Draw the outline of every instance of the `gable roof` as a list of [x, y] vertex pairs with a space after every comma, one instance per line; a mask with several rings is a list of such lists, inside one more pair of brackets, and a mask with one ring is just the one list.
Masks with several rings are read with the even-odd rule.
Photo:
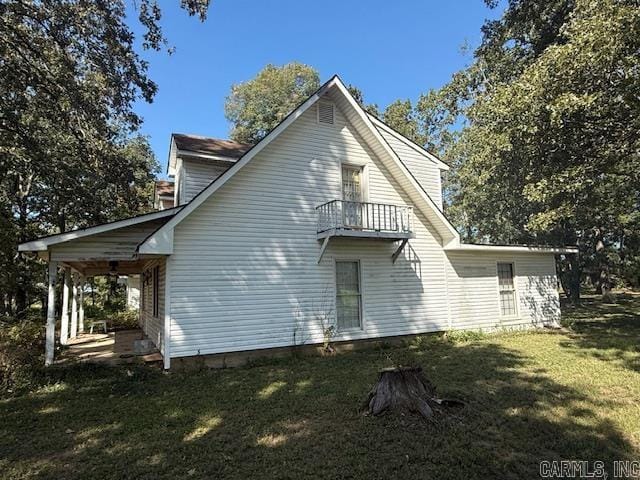
[[235, 158], [240, 158], [246, 151], [250, 149], [252, 145], [236, 142], [231, 140], [214, 138], [195, 135], [173, 133], [172, 135], [178, 149], [184, 151]]
[[252, 146], [251, 144], [240, 143], [231, 140], [215, 138], [189, 134], [172, 133], [171, 137], [168, 162], [167, 167], [167, 173], [171, 176], [176, 174], [177, 156], [191, 156], [213, 160], [236, 161], [244, 155]]
[[173, 249], [173, 228], [207, 199], [285, 130], [293, 122], [320, 99], [326, 92], [335, 91], [340, 95], [346, 108], [351, 111], [350, 119], [357, 121], [366, 141], [375, 144], [373, 150], [386, 158], [393, 175], [402, 177], [402, 184], [418, 208], [427, 218], [440, 236], [443, 244], [459, 244], [459, 234], [407, 168], [379, 131], [373, 124], [369, 116], [353, 97], [338, 76], [334, 75], [291, 113], [259, 142], [248, 150], [241, 158], [197, 195], [177, 214], [139, 245], [138, 252], [143, 253], [172, 254]]
[[106, 223], [94, 226], [74, 230], [67, 232], [47, 236], [23, 243], [18, 246], [18, 251], [31, 252], [42, 251], [46, 251], [50, 246], [76, 239], [106, 232], [156, 220], [163, 219], [168, 220], [184, 207], [176, 207], [169, 209], [140, 215], [121, 220]]

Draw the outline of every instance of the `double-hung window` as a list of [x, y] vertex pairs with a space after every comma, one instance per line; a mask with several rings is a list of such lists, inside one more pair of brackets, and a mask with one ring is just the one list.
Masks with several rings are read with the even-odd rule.
[[499, 286], [500, 308], [501, 317], [513, 317], [517, 315], [517, 302], [514, 278], [514, 268], [513, 263], [498, 263], [497, 265]]
[[336, 308], [337, 326], [338, 330], [345, 330], [362, 328], [362, 305], [360, 281], [360, 265], [358, 261], [336, 261]]

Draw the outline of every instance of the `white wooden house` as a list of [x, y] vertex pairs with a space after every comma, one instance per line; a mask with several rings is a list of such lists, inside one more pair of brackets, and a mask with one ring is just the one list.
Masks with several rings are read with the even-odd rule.
[[[22, 243], [21, 251], [37, 251], [50, 265], [50, 282], [54, 282], [57, 268], [71, 269], [80, 278], [115, 270], [120, 274], [141, 273], [141, 326], [163, 355], [166, 369], [175, 358], [285, 347], [300, 343], [322, 343], [321, 316], [336, 325], [335, 341], [350, 341], [453, 329], [495, 328], [501, 326], [534, 326], [557, 323], [560, 314], [554, 255], [576, 253], [575, 248], [477, 245], [464, 244], [442, 210], [441, 172], [449, 168], [440, 160], [365, 112], [351, 96], [339, 78], [334, 76], [254, 147], [199, 137], [173, 135], [171, 143], [168, 173], [175, 178], [174, 200], [177, 207], [129, 219]], [[52, 357], [55, 319], [50, 308], [48, 328], [49, 362]]]

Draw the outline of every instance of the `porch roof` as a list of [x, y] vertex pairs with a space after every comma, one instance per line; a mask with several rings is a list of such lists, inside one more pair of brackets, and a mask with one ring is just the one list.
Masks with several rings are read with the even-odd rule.
[[141, 272], [147, 260], [155, 255], [142, 255], [137, 252], [138, 245], [163, 225], [179, 211], [179, 207], [86, 228], [40, 238], [19, 245], [19, 252], [35, 252], [44, 259], [66, 265], [87, 276], [111, 273], [126, 275]]

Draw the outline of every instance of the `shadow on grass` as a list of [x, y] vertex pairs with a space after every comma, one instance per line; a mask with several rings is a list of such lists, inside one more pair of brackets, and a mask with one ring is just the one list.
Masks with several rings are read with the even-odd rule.
[[[542, 365], [518, 351], [490, 341], [454, 345], [434, 340], [419, 348], [359, 352], [331, 358], [288, 359], [250, 368], [183, 374], [163, 375], [154, 371], [82, 367], [55, 386], [37, 393], [0, 402], [0, 476], [8, 478], [388, 478], [537, 478], [539, 460], [567, 459], [612, 460], [633, 457], [633, 448], [614, 424], [596, 413], [616, 408], [617, 401], [567, 387], [552, 379]], [[357, 410], [388, 356], [401, 356], [421, 365], [442, 394], [466, 399], [467, 405], [459, 414], [430, 424], [413, 417], [363, 417]]]
[[592, 355], [603, 360], [615, 360], [632, 370], [640, 372], [640, 315], [640, 295], [635, 294], [618, 294], [615, 303], [604, 303], [599, 297], [589, 296], [583, 299], [580, 306], [565, 306], [563, 323], [570, 328], [570, 341], [563, 342], [563, 346], [576, 350], [580, 350], [580, 355]]

